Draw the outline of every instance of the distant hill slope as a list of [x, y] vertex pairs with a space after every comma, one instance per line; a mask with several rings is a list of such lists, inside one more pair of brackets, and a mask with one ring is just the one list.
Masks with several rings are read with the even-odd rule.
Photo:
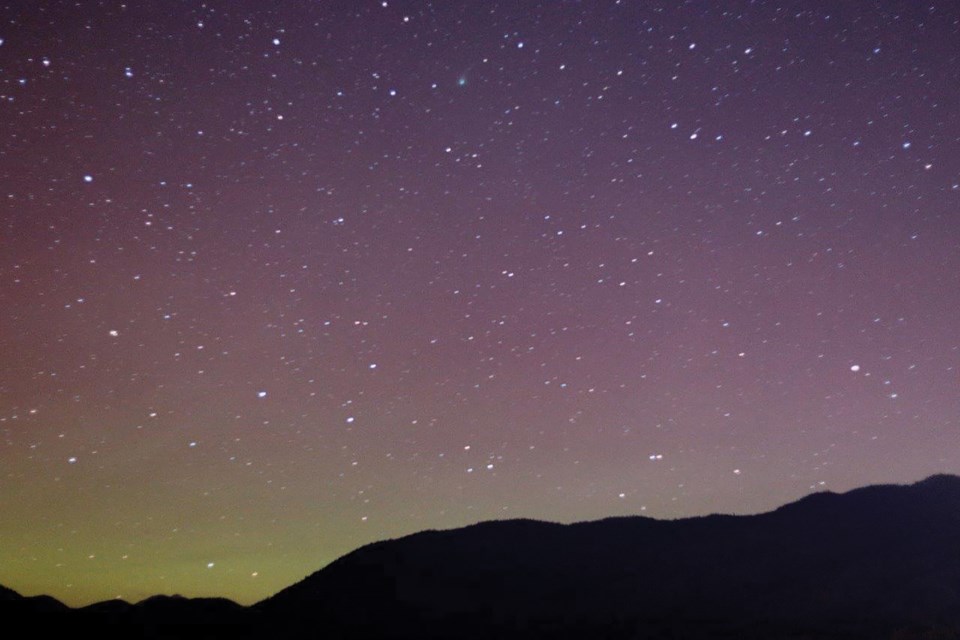
[[503, 637], [505, 630], [575, 635], [605, 629], [614, 637], [644, 637], [665, 625], [690, 624], [691, 634], [764, 628], [805, 630], [819, 634], [871, 635], [901, 628], [960, 629], [960, 477], [935, 476], [911, 486], [873, 486], [843, 494], [818, 493], [769, 513], [745, 517], [716, 516], [670, 521], [633, 517], [566, 525], [521, 520], [484, 523], [454, 531], [431, 531], [363, 547], [257, 605], [268, 616], [302, 620], [353, 636], [414, 637], [417, 629], [442, 637], [465, 632]]
[[135, 604], [131, 604], [121, 600], [104, 601], [76, 610], [77, 616], [80, 620], [138, 624], [151, 623], [176, 624], [220, 624], [241, 622], [246, 611], [244, 607], [232, 601], [221, 598], [186, 598], [179, 596], [153, 596]]
[[140, 630], [166, 628], [150, 637], [186, 637], [168, 625], [195, 623], [232, 624], [219, 630], [207, 626], [203, 637], [434, 638], [889, 638], [960, 639], [960, 477], [941, 475], [907, 486], [873, 486], [842, 494], [818, 493], [768, 513], [752, 516], [711, 516], [673, 521], [631, 517], [565, 525], [525, 520], [489, 522], [451, 531], [430, 531], [363, 547], [248, 610], [226, 600], [155, 597], [134, 605], [115, 600], [73, 611], [49, 597], [27, 599], [0, 587], [0, 613], [6, 619], [59, 611], [72, 625], [134, 624]]
[[40, 614], [56, 614], [53, 619], [68, 617], [71, 621], [81, 622], [85, 621], [140, 624], [145, 622], [160, 621], [166, 624], [219, 623], [237, 622], [237, 617], [246, 612], [246, 608], [230, 600], [218, 598], [186, 598], [179, 596], [154, 596], [134, 604], [121, 600], [108, 600], [74, 610], [50, 596], [25, 597], [10, 589], [0, 586], [0, 616], [14, 616]]
[[25, 597], [13, 590], [0, 585], [0, 617], [4, 618], [13, 613], [19, 614], [26, 613], [32, 615], [66, 612], [70, 609], [64, 604], [52, 597], [44, 595], [29, 597]]
[[13, 590], [2, 586], [0, 586], [0, 602], [16, 601], [22, 598], [20, 594]]

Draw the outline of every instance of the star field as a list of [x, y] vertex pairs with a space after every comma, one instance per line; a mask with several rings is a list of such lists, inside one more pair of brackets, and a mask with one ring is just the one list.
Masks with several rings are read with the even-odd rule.
[[364, 543], [424, 530], [517, 516], [569, 522], [634, 513], [663, 518], [764, 511], [809, 493], [960, 471], [960, 5], [943, 1], [519, 2], [255, 2], [251, 0], [136, 2], [51, 0], [0, 5], [0, 584], [78, 604], [120, 596], [131, 601], [156, 593], [222, 595], [248, 604], [265, 597]]

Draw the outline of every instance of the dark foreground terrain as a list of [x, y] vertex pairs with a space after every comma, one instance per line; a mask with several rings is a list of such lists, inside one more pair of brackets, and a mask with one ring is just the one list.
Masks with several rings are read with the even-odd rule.
[[248, 609], [226, 600], [155, 597], [134, 605], [115, 600], [72, 610], [50, 597], [25, 598], [0, 586], [0, 615], [8, 627], [22, 623], [39, 634], [44, 627], [94, 630], [101, 637], [526, 638], [891, 638], [960, 639], [960, 477], [940, 475], [909, 486], [873, 486], [842, 494], [818, 493], [764, 515], [717, 516], [671, 521], [634, 517], [565, 525], [523, 520], [490, 522], [450, 531], [429, 531], [364, 547]]

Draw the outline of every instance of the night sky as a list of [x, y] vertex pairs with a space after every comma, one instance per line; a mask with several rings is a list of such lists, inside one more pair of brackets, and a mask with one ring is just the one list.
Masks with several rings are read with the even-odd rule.
[[233, 0], [144, 2], [23, 0], [0, 5], [0, 584], [78, 604], [119, 596], [133, 601], [154, 593], [221, 595], [246, 603], [265, 597], [364, 543], [424, 530], [518, 516], [566, 522], [634, 513], [661, 518], [765, 511], [809, 493], [960, 471], [960, 5], [952, 1], [733, 1], [351, 2]]

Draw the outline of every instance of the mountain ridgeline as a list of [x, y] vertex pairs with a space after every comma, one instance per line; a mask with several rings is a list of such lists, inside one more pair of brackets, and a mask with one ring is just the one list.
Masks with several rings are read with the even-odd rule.
[[[872, 486], [842, 494], [817, 493], [768, 513], [750, 516], [716, 515], [672, 521], [627, 517], [565, 525], [525, 520], [487, 522], [455, 530], [426, 532], [362, 547], [253, 607], [243, 608], [228, 601], [155, 598], [137, 604], [103, 603], [72, 611], [50, 598], [24, 598], [0, 588], [0, 615], [73, 618], [80, 624], [133, 623], [148, 626], [195, 622], [242, 624], [204, 634], [236, 637], [267, 628], [278, 637], [381, 638], [960, 638], [960, 477], [941, 475], [910, 485]], [[177, 637], [171, 627], [163, 635]]]

